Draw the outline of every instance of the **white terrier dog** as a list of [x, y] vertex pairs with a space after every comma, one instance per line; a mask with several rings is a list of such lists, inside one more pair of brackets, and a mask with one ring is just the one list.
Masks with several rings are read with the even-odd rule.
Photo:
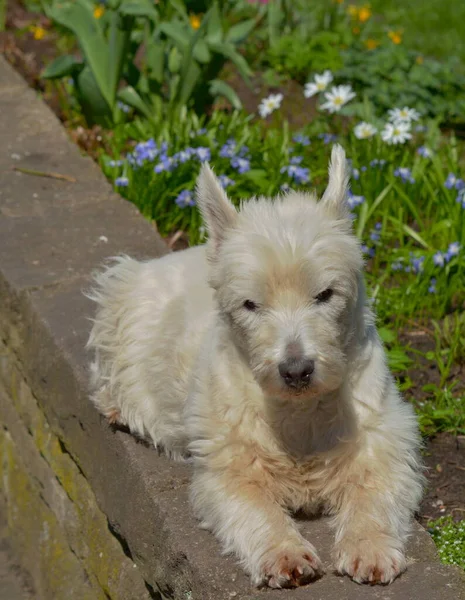
[[226, 551], [234, 552], [257, 585], [276, 587], [299, 586], [320, 575], [323, 567], [312, 544], [302, 537], [290, 514], [299, 509], [311, 514], [321, 509], [331, 515], [335, 533], [334, 559], [337, 572], [350, 575], [356, 582], [389, 583], [405, 569], [404, 546], [423, 489], [417, 423], [411, 406], [401, 400], [389, 371], [364, 290], [361, 252], [352, 228], [346, 200], [348, 184], [347, 166], [343, 148], [333, 147], [328, 186], [319, 203], [313, 195], [292, 192], [279, 199], [253, 199], [236, 210], [208, 166], [204, 166], [198, 180], [198, 202], [209, 233], [209, 244], [142, 263], [125, 257], [96, 277], [97, 285], [91, 296], [99, 305], [89, 344], [97, 355], [93, 365], [94, 403], [107, 418], [128, 426], [137, 435], [147, 437], [175, 458], [191, 453], [195, 467], [190, 498], [202, 525], [214, 531]]

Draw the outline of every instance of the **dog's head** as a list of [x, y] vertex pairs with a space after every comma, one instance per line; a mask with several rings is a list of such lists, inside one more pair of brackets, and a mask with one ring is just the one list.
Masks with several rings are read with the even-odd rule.
[[262, 198], [254, 199], [242, 204], [238, 212], [232, 204], [208, 165], [204, 166], [198, 180], [198, 201], [209, 235], [207, 250], [210, 267], [210, 284], [215, 289], [219, 310], [230, 328], [232, 339], [241, 349], [258, 382], [266, 394], [287, 399], [294, 397], [305, 398], [336, 390], [341, 384], [347, 371], [348, 349], [362, 316], [364, 305], [362, 276], [363, 260], [358, 242], [353, 233], [347, 204], [348, 172], [344, 150], [338, 145], [333, 148], [327, 189], [318, 203], [314, 195], [292, 192], [273, 200]]

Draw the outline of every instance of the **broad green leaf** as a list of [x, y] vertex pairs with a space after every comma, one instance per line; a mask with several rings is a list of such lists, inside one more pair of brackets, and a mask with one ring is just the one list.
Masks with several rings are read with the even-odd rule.
[[83, 67], [83, 63], [71, 55], [67, 55], [63, 56], [59, 56], [42, 71], [41, 77], [48, 79], [57, 79], [73, 75]]
[[146, 52], [146, 63], [150, 71], [150, 75], [159, 83], [163, 83], [165, 59], [165, 43], [158, 39], [150, 42]]
[[130, 86], [127, 86], [118, 92], [117, 97], [119, 100], [136, 109], [150, 120], [154, 117], [152, 111], [150, 107], [141, 97], [135, 89]]
[[188, 69], [182, 74], [179, 90], [179, 94], [178, 101], [182, 104], [187, 104], [188, 101], [193, 91], [195, 86], [200, 79], [201, 75], [201, 70], [196, 61], [192, 60]]
[[119, 10], [120, 13], [126, 15], [146, 17], [152, 20], [154, 23], [158, 21], [159, 16], [157, 11], [154, 7], [153, 2], [150, 2], [150, 0], [126, 0], [120, 5]]
[[177, 46], [173, 46], [169, 54], [168, 59], [168, 65], [169, 71], [173, 74], [178, 73], [181, 67], [182, 61], [182, 57], [180, 52]]
[[204, 39], [199, 39], [195, 45], [193, 49], [193, 55], [196, 60], [201, 63], [206, 64], [210, 62], [211, 58], [211, 54], [207, 45]]
[[112, 110], [102, 93], [93, 73], [88, 65], [74, 78], [77, 97], [80, 103], [87, 122], [90, 126], [97, 124], [107, 127], [112, 123]]
[[219, 9], [218, 2], [215, 1], [212, 6], [208, 12], [205, 16], [208, 16], [207, 39], [208, 43], [220, 43], [223, 38], [223, 32], [222, 28], [220, 11]]
[[224, 96], [231, 104], [235, 109], [239, 110], [243, 107], [241, 101], [236, 93], [233, 88], [223, 81], [216, 79], [210, 82], [210, 87], [209, 89], [212, 96]]
[[162, 32], [169, 38], [177, 44], [181, 49], [185, 49], [188, 45], [190, 40], [189, 39], [190, 36], [185, 26], [178, 22], [173, 22], [160, 23], [159, 30]]
[[256, 19], [249, 19], [242, 22], [232, 26], [227, 33], [225, 39], [226, 42], [234, 43], [238, 43], [242, 41], [252, 32], [256, 25]]
[[250, 82], [249, 78], [253, 73], [244, 57], [237, 52], [232, 44], [218, 43], [214, 43], [208, 42], [210, 49], [215, 52], [222, 55], [233, 62], [246, 82]]
[[110, 83], [109, 58], [108, 49], [100, 22], [93, 15], [92, 5], [82, 0], [77, 0], [73, 2], [54, 6], [50, 12], [51, 18], [74, 33], [85, 56], [86, 61], [92, 72], [102, 95], [110, 108], [113, 108], [115, 92]]
[[117, 12], [112, 12], [110, 19], [110, 23], [108, 31], [108, 57], [109, 85], [112, 102], [111, 107], [114, 108], [114, 102], [126, 56], [129, 41], [130, 33], [134, 24], [134, 18], [130, 17], [122, 18]]

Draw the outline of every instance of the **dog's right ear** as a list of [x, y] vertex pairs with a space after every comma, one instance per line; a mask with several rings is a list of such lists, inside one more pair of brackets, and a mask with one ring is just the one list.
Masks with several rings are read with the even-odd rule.
[[227, 196], [217, 177], [207, 163], [203, 163], [199, 176], [198, 175], [196, 190], [197, 202], [207, 229], [212, 251], [216, 252], [221, 245], [227, 230], [233, 228], [237, 219], [237, 211]]
[[335, 218], [340, 218], [347, 219], [349, 216], [349, 210], [347, 200], [349, 185], [349, 170], [344, 149], [339, 144], [335, 144], [332, 149], [330, 165], [329, 166], [329, 180], [328, 185], [320, 201], [326, 208], [329, 213]]

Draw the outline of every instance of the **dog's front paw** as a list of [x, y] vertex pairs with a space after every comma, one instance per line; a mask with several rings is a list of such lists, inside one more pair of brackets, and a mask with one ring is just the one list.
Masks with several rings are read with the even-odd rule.
[[283, 588], [296, 587], [304, 585], [313, 579], [317, 578], [323, 574], [323, 566], [312, 545], [308, 543], [309, 545], [282, 547], [268, 553], [263, 561], [260, 572], [255, 582], [259, 585], [266, 585], [272, 588]]
[[351, 540], [342, 540], [335, 549], [336, 568], [339, 573], [349, 575], [356, 583], [389, 584], [406, 569], [406, 562], [403, 553], [399, 550], [395, 541], [385, 537], [375, 538], [371, 540], [365, 539], [357, 541]]

